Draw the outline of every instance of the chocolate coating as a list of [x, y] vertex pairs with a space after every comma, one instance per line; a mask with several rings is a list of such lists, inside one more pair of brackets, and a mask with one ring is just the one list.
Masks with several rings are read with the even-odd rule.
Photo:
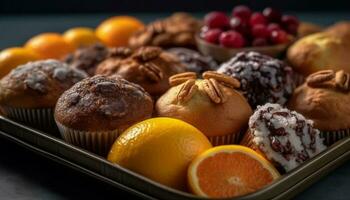
[[167, 50], [167, 51], [176, 55], [184, 65], [187, 71], [195, 72], [199, 75], [206, 71], [212, 71], [217, 69], [218, 67], [217, 63], [215, 61], [212, 57], [208, 56], [201, 55], [199, 52], [189, 49], [185, 48], [179, 48], [172, 48]]
[[119, 129], [123, 130], [135, 123], [151, 117], [153, 109], [153, 102], [149, 94], [144, 89], [137, 85], [129, 82], [124, 79], [116, 77], [109, 77], [98, 75], [83, 80], [75, 85], [64, 93], [58, 100], [55, 111], [55, 119], [64, 126], [74, 129], [84, 131], [103, 131]]
[[296, 86], [294, 80], [295, 74], [292, 69], [280, 60], [255, 52], [243, 52], [238, 54], [229, 61], [222, 64], [218, 70], [218, 72], [231, 76], [239, 80], [241, 84], [241, 88], [240, 89], [248, 100], [250, 104], [253, 108], [266, 103], [276, 103], [284, 105], [292, 94]]

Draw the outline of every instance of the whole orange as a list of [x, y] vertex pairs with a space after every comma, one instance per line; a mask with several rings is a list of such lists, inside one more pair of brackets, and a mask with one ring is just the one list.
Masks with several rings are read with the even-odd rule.
[[30, 49], [38, 54], [39, 54], [42, 59], [46, 59], [50, 58], [55, 59], [59, 59], [75, 50], [75, 47], [71, 44], [66, 41], [60, 34], [56, 33], [43, 33], [33, 37], [33, 38], [27, 41], [25, 45], [26, 48]]
[[102, 41], [105, 45], [113, 47], [124, 46], [128, 45], [128, 41], [131, 36], [137, 31], [143, 28], [144, 28], [144, 24], [142, 22], [135, 18], [130, 16], [117, 16], [108, 19], [104, 21], [97, 27], [96, 32], [97, 37]]
[[187, 183], [187, 169], [192, 160], [198, 155], [211, 147], [209, 140], [197, 129], [191, 125], [178, 119], [166, 118], [152, 118], [134, 125], [125, 131], [114, 143], [108, 156], [108, 160], [145, 176], [153, 180], [173, 188], [185, 190]]
[[96, 43], [99, 42], [98, 38], [96, 37], [95, 32], [93, 29], [85, 27], [75, 27], [77, 28], [72, 28], [63, 33], [63, 37], [66, 41], [72, 44], [76, 47], [78, 48], [81, 47], [85, 47]]
[[13, 47], [4, 50], [0, 52], [0, 78], [1, 78], [7, 74], [13, 69], [17, 67], [19, 65], [27, 63], [27, 62], [36, 60], [40, 59], [39, 55], [32, 51], [28, 49], [20, 47]]

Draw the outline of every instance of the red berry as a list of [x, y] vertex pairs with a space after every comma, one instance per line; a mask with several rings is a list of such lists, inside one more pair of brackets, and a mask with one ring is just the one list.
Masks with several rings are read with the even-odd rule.
[[211, 12], [206, 15], [205, 15], [204, 19], [205, 25], [209, 27], [210, 28], [219, 28], [224, 29], [228, 27], [229, 27], [230, 20], [229, 19], [226, 15], [225, 13], [221, 12], [213, 11], [215, 12]]
[[206, 41], [210, 43], [217, 44], [218, 44], [220, 35], [221, 35], [222, 31], [219, 29], [211, 29], [201, 33], [201, 37]]
[[255, 38], [252, 43], [252, 46], [267, 46], [268, 44], [268, 42], [266, 38]]
[[262, 13], [256, 12], [252, 14], [250, 18], [250, 25], [253, 26], [259, 24], [266, 24], [267, 22], [266, 18], [264, 17]]
[[252, 31], [251, 31], [253, 36], [256, 38], [265, 38], [269, 37], [270, 33], [265, 25], [261, 24], [258, 24], [252, 27]]
[[289, 40], [288, 35], [285, 31], [281, 30], [276, 30], [278, 31], [273, 31], [271, 34], [270, 38], [273, 44], [280, 44], [287, 43]]
[[281, 20], [282, 24], [282, 25], [286, 27], [292, 24], [295, 25], [299, 25], [299, 21], [295, 16], [289, 15], [283, 15]]
[[286, 27], [285, 28], [287, 32], [293, 35], [297, 35], [298, 30], [298, 26], [299, 25], [291, 24]]
[[245, 22], [239, 18], [237, 17], [232, 17], [230, 21], [230, 25], [231, 29], [239, 32], [244, 35], [249, 34], [250, 30], [249, 29], [249, 25]]
[[279, 10], [269, 7], [268, 7], [263, 10], [263, 14], [267, 19], [270, 22], [280, 22], [282, 14], [281, 13]]
[[235, 31], [227, 31], [222, 33], [219, 38], [220, 44], [225, 47], [234, 48], [240, 48], [244, 46], [245, 44], [245, 40], [241, 34], [239, 32]]
[[271, 34], [272, 31], [281, 30], [281, 29], [280, 25], [279, 25], [275, 23], [270, 23], [267, 27], [268, 30]]
[[251, 16], [252, 12], [250, 8], [244, 5], [237, 5], [239, 6], [235, 6], [232, 12], [232, 15], [235, 17], [237, 17], [243, 20], [249, 20], [250, 16]]

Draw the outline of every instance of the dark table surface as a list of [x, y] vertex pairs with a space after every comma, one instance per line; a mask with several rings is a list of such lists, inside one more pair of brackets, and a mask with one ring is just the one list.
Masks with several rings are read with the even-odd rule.
[[[91, 178], [39, 156], [0, 137], [0, 200], [14, 199], [38, 200], [89, 199], [105, 199], [109, 198], [118, 199], [124, 199], [127, 194], [129, 199], [137, 199], [138, 198], [103, 183], [97, 181]], [[94, 27], [105, 18], [114, 14], [92, 14], [88, 15], [70, 15], [4, 16], [0, 16], [0, 49], [6, 48], [12, 46], [20, 46], [29, 38], [34, 35], [43, 32], [61, 32], [69, 28], [76, 26], [87, 26]], [[350, 199], [350, 160], [343, 165], [297, 196], [296, 199], [305, 200], [327, 200], [331, 199], [342, 200], [346, 200]], [[297, 13], [301, 19], [325, 25], [328, 25], [339, 20], [350, 20], [350, 13]], [[134, 14], [145, 22], [148, 22], [158, 17], [165, 16], [168, 14], [165, 13], [161, 14]]]

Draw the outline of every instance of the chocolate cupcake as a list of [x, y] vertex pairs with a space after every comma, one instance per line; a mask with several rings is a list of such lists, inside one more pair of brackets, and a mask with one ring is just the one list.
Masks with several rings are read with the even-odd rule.
[[101, 44], [96, 44], [88, 47], [80, 48], [73, 53], [70, 54], [66, 56], [63, 60], [65, 62], [70, 66], [73, 68], [76, 68], [84, 71], [90, 75], [90, 76], [94, 76], [95, 72], [97, 65], [105, 59], [107, 58], [109, 52], [108, 48], [104, 46]]
[[278, 104], [272, 104], [268, 103], [262, 106], [259, 106], [252, 116], [250, 117], [249, 124], [249, 128], [241, 143], [241, 144], [249, 147], [257, 151], [273, 163], [274, 163], [276, 167], [283, 171], [288, 172], [299, 166], [301, 164], [326, 149], [323, 143], [323, 139], [320, 138], [319, 131], [313, 127], [313, 121], [307, 119], [299, 113], [283, 108]]
[[57, 103], [55, 110], [55, 119], [63, 139], [67, 142], [86, 149], [103, 156], [107, 154], [111, 146], [120, 133], [135, 123], [151, 117], [153, 109], [153, 102], [150, 96], [144, 89], [137, 85], [129, 82], [124, 79], [116, 77], [107, 77], [99, 75], [85, 79], [76, 84], [71, 88], [62, 94]]
[[195, 72], [187, 72], [170, 77], [170, 82], [173, 87], [169, 89], [166, 93], [159, 98], [156, 104], [156, 116], [176, 118], [184, 121], [194, 126], [207, 136], [213, 145], [233, 144], [239, 141], [242, 132], [245, 132], [247, 123], [252, 111], [248, 103], [242, 95], [235, 90], [239, 86], [239, 82], [234, 78], [214, 72], [208, 71], [203, 74], [203, 79], [197, 79]]
[[350, 136], [350, 107], [348, 103], [350, 100], [350, 74], [343, 71], [324, 70], [315, 73], [308, 76], [304, 84], [296, 89], [288, 104], [288, 107], [299, 112], [308, 118], [313, 120], [316, 128], [318, 128], [321, 132], [321, 136], [325, 138], [326, 145], [330, 145], [343, 138]]
[[144, 46], [174, 47], [185, 47], [194, 48], [196, 43], [194, 36], [196, 32], [201, 26], [200, 21], [194, 18], [190, 15], [186, 13], [176, 13], [171, 16], [167, 18], [155, 21], [149, 24], [143, 29], [137, 32], [131, 37], [129, 41], [129, 45], [133, 48], [138, 48]]
[[107, 59], [103, 62], [97, 67], [96, 74], [107, 75], [105, 76], [114, 75], [118, 75], [124, 78], [129, 81], [140, 85], [148, 92], [153, 96], [157, 96], [162, 94], [169, 89], [170, 86], [167, 79], [171, 76], [185, 71], [184, 67], [176, 56], [164, 51], [160, 48], [156, 47], [142, 47], [135, 50], [132, 54], [128, 51], [131, 55], [130, 55], [124, 59], [120, 59], [120, 57], [111, 57]]
[[63, 92], [68, 89], [77, 82], [88, 76], [85, 72], [75, 69], [70, 68], [65, 64], [56, 60], [41, 60], [43, 61], [30, 62], [24, 65], [19, 66], [0, 80], [0, 105], [3, 111], [6, 116], [15, 120], [46, 131], [52, 132], [55, 125], [53, 117], [53, 109], [58, 99]]
[[287, 102], [296, 87], [296, 83], [294, 82], [295, 74], [292, 69], [280, 60], [255, 52], [243, 52], [238, 54], [229, 61], [225, 63], [223, 63], [217, 71], [219, 72], [233, 77], [240, 81], [241, 85], [240, 89], [252, 107], [255, 108], [259, 105], [263, 105], [266, 103], [277, 103], [283, 105]]
[[184, 65], [187, 71], [194, 72], [198, 74], [196, 75], [201, 75], [203, 72], [216, 70], [219, 67], [213, 58], [209, 56], [205, 56], [196, 51], [190, 49], [177, 47], [179, 48], [172, 48], [167, 50], [167, 51], [176, 55]]

